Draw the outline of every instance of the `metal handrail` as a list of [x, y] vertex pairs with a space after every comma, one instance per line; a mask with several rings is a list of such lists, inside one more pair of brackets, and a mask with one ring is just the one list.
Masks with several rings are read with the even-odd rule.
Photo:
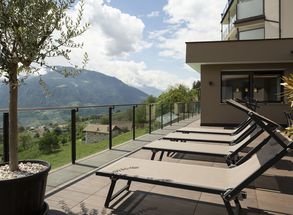
[[[161, 115], [163, 112], [163, 104], [157, 103], [151, 103], [149, 104], [114, 104], [99, 105], [77, 106], [50, 107], [28, 108], [19, 108], [18, 111], [21, 112], [34, 111], [57, 110], [67, 110], [71, 112], [71, 120], [70, 118], [71, 126], [71, 160], [72, 164], [75, 164], [76, 158], [76, 137], [77, 135], [76, 130], [77, 114], [80, 109], [99, 108], [108, 108], [109, 112], [108, 111], [109, 123], [109, 149], [112, 149], [112, 121], [113, 109], [116, 107], [123, 107], [127, 106], [132, 107], [132, 113], [133, 117], [132, 119], [132, 123], [133, 141], [136, 138], [135, 133], [136, 127], [135, 122], [135, 118], [136, 108], [139, 106], [146, 106], [148, 109], [148, 122], [149, 126], [148, 132], [151, 133], [152, 131], [152, 107], [155, 105], [159, 105], [161, 109]], [[180, 113], [183, 113], [183, 120], [186, 119], [186, 110], [189, 118], [190, 116], [190, 104], [194, 104], [194, 105], [191, 111], [191, 117], [195, 113], [199, 114], [200, 106], [199, 102], [178, 102], [176, 103], [168, 103], [170, 115], [170, 121], [164, 124], [162, 115], [160, 118], [161, 119], [160, 126], [162, 130], [164, 126], [168, 125], [172, 126], [173, 121], [172, 117], [174, 105], [177, 104], [184, 105], [183, 111], [178, 113], [177, 119], [179, 123], [180, 119]], [[3, 137], [4, 135], [3, 144], [3, 161], [8, 163], [9, 155], [8, 157], [9, 151], [9, 138], [8, 140], [9, 130], [8, 118], [9, 116], [8, 109], [0, 109], [0, 113], [3, 112]], [[188, 105], [186, 109], [184, 108]]]
[[[148, 105], [150, 104], [145, 104], [139, 103], [141, 104], [114, 104], [96, 105], [78, 106], [70, 106], [46, 107], [27, 108], [19, 108], [18, 110], [19, 112], [36, 111], [53, 110], [65, 110], [78, 109], [82, 109], [99, 108], [117, 107], [130, 106], [139, 106]], [[3, 108], [5, 109], [0, 109], [0, 112], [8, 112], [8, 108]], [[153, 103], [156, 104], [158, 103]]]

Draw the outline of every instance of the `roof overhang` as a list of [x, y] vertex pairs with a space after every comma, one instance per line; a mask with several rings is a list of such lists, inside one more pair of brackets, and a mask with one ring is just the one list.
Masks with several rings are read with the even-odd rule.
[[216, 41], [206, 42], [186, 42], [186, 63], [194, 69], [200, 72], [201, 65], [208, 64], [244, 64], [267, 63], [293, 63], [293, 38], [286, 39], [277, 39], [255, 40]]

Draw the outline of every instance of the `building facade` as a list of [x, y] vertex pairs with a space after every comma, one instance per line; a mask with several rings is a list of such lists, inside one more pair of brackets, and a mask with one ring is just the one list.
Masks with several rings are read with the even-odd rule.
[[222, 14], [221, 27], [222, 25], [222, 40], [237, 40], [260, 39], [265, 39], [288, 38], [292, 37], [293, 33], [292, 20], [293, 22], [293, 15], [292, 11], [293, 5], [293, 0], [229, 0]]
[[[85, 134], [84, 143], [88, 144], [91, 143], [98, 143], [109, 138], [109, 127], [108, 125], [94, 124], [88, 124], [83, 130], [83, 131]], [[120, 128], [118, 126], [114, 125], [112, 125], [112, 137], [118, 136], [122, 132]]]
[[293, 25], [289, 21], [293, 22], [293, 0], [230, 0], [227, 5], [222, 15], [222, 41], [202, 42], [187, 42], [186, 59], [186, 63], [197, 71], [201, 73], [201, 125], [230, 125], [239, 123], [245, 116], [239, 111], [225, 104], [225, 99], [236, 99], [255, 98], [259, 103], [259, 107], [257, 111], [265, 115], [269, 118], [281, 124], [285, 124], [286, 122], [283, 112], [291, 110], [283, 95], [283, 88], [281, 84], [283, 76], [293, 72], [293, 38]]

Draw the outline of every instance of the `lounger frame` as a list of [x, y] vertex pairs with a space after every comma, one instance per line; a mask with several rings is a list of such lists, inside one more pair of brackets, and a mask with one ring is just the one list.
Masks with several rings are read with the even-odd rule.
[[[233, 164], [237, 164], [243, 158], [240, 158], [238, 154], [247, 146], [253, 141], [260, 135], [265, 131], [261, 128], [257, 133], [252, 136], [247, 142], [237, 149], [229, 154], [210, 153], [204, 152], [193, 151], [189, 151], [182, 149], [175, 149], [177, 150], [171, 149], [162, 149], [154, 147], [150, 147], [147, 145], [142, 147], [142, 149], [148, 150], [152, 151], [151, 160], [154, 160], [158, 152], [161, 152], [159, 158], [160, 162], [162, 160], [165, 153], [166, 151], [168, 156], [172, 153], [176, 153], [195, 154], [208, 156], [219, 157], [225, 157], [226, 163], [229, 165]], [[263, 141], [257, 146], [259, 146], [257, 149], [263, 146], [266, 143]], [[250, 149], [251, 154], [255, 153], [257, 150], [252, 149], [251, 151]], [[197, 144], [195, 143], [190, 143], [193, 144]]]
[[[263, 141], [267, 141], [271, 138], [275, 139], [277, 143], [281, 145], [284, 148], [278, 153], [270, 160], [262, 166], [254, 173], [244, 180], [244, 181], [234, 188], [225, 190], [226, 191], [220, 190], [210, 189], [182, 184], [166, 181], [159, 181], [150, 179], [140, 178], [136, 176], [118, 175], [120, 174], [111, 173], [99, 172], [99, 169], [95, 174], [101, 176], [110, 177], [111, 183], [107, 196], [105, 203], [105, 207], [109, 207], [109, 203], [125, 191], [129, 191], [132, 180], [133, 181], [152, 184], [157, 185], [177, 188], [209, 193], [221, 195], [225, 206], [229, 215], [239, 214], [241, 209], [241, 205], [239, 201], [243, 198], [246, 198], [246, 193], [242, 191], [245, 188], [253, 181], [271, 167], [289, 152], [292, 148], [293, 142], [291, 142], [287, 145], [283, 140], [279, 138], [279, 136], [275, 134], [276, 128], [273, 128], [268, 124], [272, 123], [275, 125], [277, 124], [272, 121], [267, 121], [268, 119], [252, 111], [248, 113], [255, 121], [256, 123], [271, 135]], [[123, 180], [127, 180], [127, 185], [114, 194], [114, 190], [116, 183], [119, 179]], [[234, 201], [236, 206], [233, 210], [230, 201]], [[265, 125], [264, 121], [269, 123]]]
[[205, 131], [196, 130], [195, 128], [195, 131], [189, 130], [184, 130], [184, 128], [180, 129], [177, 129], [176, 132], [187, 133], [192, 133], [209, 134], [226, 135], [233, 136], [241, 132], [247, 126], [252, 122], [252, 119], [250, 117], [241, 123], [240, 124], [234, 132], [223, 132], [228, 129], [223, 129], [223, 131], [222, 132], [218, 132], [214, 130], [210, 129], [204, 130]]
[[[236, 139], [232, 141], [215, 140], [209, 139], [204, 140], [206, 139], [189, 138], [179, 137], [181, 138], [172, 137], [168, 137], [168, 136], [161, 138], [164, 139], [174, 141], [184, 142], [189, 141], [195, 141], [205, 142], [220, 143], [233, 145], [238, 143], [248, 136], [248, 135], [256, 129], [256, 124], [254, 124]], [[220, 134], [215, 134], [218, 135]], [[219, 135], [222, 136], [224, 135]], [[182, 133], [181, 131], [180, 133]], [[195, 134], [194, 132], [193, 134]], [[208, 135], [207, 133], [206, 135]]]
[[[264, 141], [268, 141], [269, 139], [274, 138], [284, 149], [277, 154], [276, 153], [275, 157], [262, 166], [260, 169], [250, 176], [237, 186], [235, 188], [231, 189], [224, 190], [210, 189], [182, 184], [166, 181], [162, 181], [154, 180], [150, 179], [140, 178], [136, 176], [118, 175], [114, 173], [106, 173], [97, 171], [95, 175], [110, 177], [111, 183], [105, 202], [105, 207], [109, 207], [110, 203], [117, 197], [125, 191], [129, 191], [132, 181], [157, 185], [170, 187], [189, 190], [214, 194], [220, 195], [223, 201], [229, 215], [239, 214], [241, 209], [241, 205], [239, 201], [246, 198], [246, 193], [242, 191], [245, 188], [253, 181], [287, 154], [290, 148], [292, 148], [293, 142], [288, 145], [285, 144], [277, 135], [273, 135], [266, 138]], [[114, 194], [115, 185], [118, 180], [127, 180], [127, 185], [115, 193]], [[231, 201], [234, 201], [236, 207], [234, 209], [231, 205]]]

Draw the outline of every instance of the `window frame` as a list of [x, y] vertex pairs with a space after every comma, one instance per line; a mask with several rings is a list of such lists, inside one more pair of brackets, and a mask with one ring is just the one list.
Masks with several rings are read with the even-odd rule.
[[[254, 96], [253, 87], [254, 89], [254, 75], [269, 74], [277, 74], [281, 76], [281, 77], [284, 76], [284, 70], [280, 69], [276, 70], [268, 69], [269, 70], [263, 69], [261, 70], [233, 70], [229, 71], [227, 70], [223, 70], [221, 71], [220, 80], [220, 103], [224, 104], [225, 102], [224, 97], [223, 99], [223, 94], [222, 90], [223, 86], [223, 75], [248, 75], [248, 83], [249, 81], [248, 88], [248, 93], [249, 97], [253, 98]], [[284, 98], [282, 95], [280, 101], [269, 101], [271, 100], [265, 101], [257, 101], [260, 103], [269, 103], [280, 104], [284, 103]], [[284, 87], [282, 85], [280, 86], [281, 92], [280, 94], [283, 95], [284, 91]]]
[[[263, 27], [258, 27], [256, 28], [244, 30], [239, 30], [238, 39], [242, 41], [243, 40], [264, 40], [265, 38], [265, 34], [266, 36], [265, 32], [265, 28]], [[264, 37], [259, 39], [260, 38], [256, 39], [240, 39], [240, 34], [244, 32], [255, 31], [255, 30], [259, 30], [262, 29], [264, 30], [263, 34], [264, 32]]]

